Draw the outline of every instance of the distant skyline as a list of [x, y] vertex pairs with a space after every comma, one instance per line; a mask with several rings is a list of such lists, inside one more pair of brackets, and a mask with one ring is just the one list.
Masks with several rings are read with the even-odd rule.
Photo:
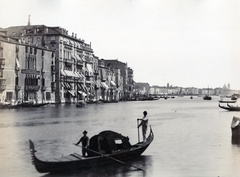
[[175, 86], [186, 87], [209, 88], [221, 87], [225, 84], [230, 84], [232, 89], [240, 90], [240, 10], [240, 1], [236, 0], [185, 0], [183, 1], [175, 0], [66, 0], [0, 0], [0, 27], [5, 28], [12, 26], [16, 26], [27, 25], [29, 14], [31, 17], [31, 25], [59, 26], [68, 30], [70, 35], [72, 32], [77, 33], [77, 37], [84, 39], [87, 44], [91, 42], [94, 54], [100, 58], [109, 59], [117, 59], [128, 64], [134, 71], [134, 80], [137, 82], [146, 82], [152, 85], [166, 86], [168, 83]]

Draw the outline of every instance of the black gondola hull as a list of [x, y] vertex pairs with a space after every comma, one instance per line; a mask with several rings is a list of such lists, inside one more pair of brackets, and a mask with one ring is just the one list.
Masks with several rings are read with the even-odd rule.
[[140, 156], [147, 148], [151, 143], [153, 140], [154, 136], [152, 130], [151, 131], [149, 137], [148, 137], [146, 142], [144, 142], [138, 143], [134, 145], [127, 151], [114, 153], [115, 154], [104, 154], [92, 157], [88, 157], [84, 158], [79, 155], [75, 153], [68, 156], [66, 157], [74, 159], [59, 161], [45, 161], [41, 160], [36, 157], [33, 143], [30, 139], [30, 148], [32, 159], [33, 164], [38, 172], [43, 173], [53, 173], [64, 172], [68, 172], [76, 170], [84, 170], [97, 167], [98, 166], [106, 165], [108, 164], [117, 163], [118, 160], [122, 162], [127, 160], [134, 159]]

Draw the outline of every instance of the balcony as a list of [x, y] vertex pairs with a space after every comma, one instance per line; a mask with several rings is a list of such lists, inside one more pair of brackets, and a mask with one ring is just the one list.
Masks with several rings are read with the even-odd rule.
[[0, 69], [4, 69], [5, 67], [5, 58], [0, 58]]
[[98, 70], [94, 70], [94, 73], [95, 75], [99, 75], [99, 71]]
[[41, 91], [46, 91], [46, 86], [42, 86], [41, 89]]
[[21, 90], [21, 86], [17, 85], [16, 84], [15, 89], [16, 91], [20, 91]]
[[70, 59], [63, 58], [65, 59], [62, 60], [66, 63], [73, 64], [74, 62], [74, 60]]
[[55, 71], [56, 68], [54, 64], [53, 66], [52, 64], [51, 69], [52, 74], [56, 74], [55, 73], [56, 69]]
[[56, 91], [56, 86], [55, 82], [51, 82], [51, 89], [52, 91]]
[[35, 86], [27, 85], [26, 87], [25, 85], [25, 90], [30, 91], [38, 91], [40, 88], [40, 86]]
[[77, 65], [83, 65], [85, 63], [83, 61], [77, 60]]

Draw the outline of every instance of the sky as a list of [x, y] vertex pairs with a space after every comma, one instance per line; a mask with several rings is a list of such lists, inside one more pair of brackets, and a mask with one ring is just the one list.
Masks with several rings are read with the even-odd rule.
[[76, 33], [78, 38], [84, 39], [86, 43], [91, 43], [94, 54], [100, 58], [107, 59], [117, 59], [128, 64], [133, 69], [135, 82], [146, 82], [152, 85], [166, 86], [168, 82], [170, 85], [184, 87], [211, 88], [222, 87], [226, 84], [230, 84], [231, 88], [240, 90], [240, 0], [23, 0], [0, 0], [0, 27], [5, 28], [12, 26], [16, 26], [27, 25], [29, 14], [33, 25], [59, 26], [68, 30], [69, 34]]

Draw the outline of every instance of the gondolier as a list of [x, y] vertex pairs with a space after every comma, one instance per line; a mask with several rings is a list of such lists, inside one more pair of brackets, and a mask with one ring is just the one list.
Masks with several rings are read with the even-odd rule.
[[143, 113], [143, 117], [144, 118], [140, 119], [137, 120], [141, 120], [141, 122], [138, 126], [138, 129], [141, 125], [142, 127], [143, 142], [147, 141], [146, 140], [146, 133], [148, 128], [148, 124], [147, 111], [144, 111]]
[[89, 137], [87, 135], [88, 132], [85, 130], [83, 133], [83, 135], [80, 139], [76, 144], [77, 146], [81, 141], [82, 143], [82, 156], [85, 157], [87, 152], [87, 148], [89, 144]]

